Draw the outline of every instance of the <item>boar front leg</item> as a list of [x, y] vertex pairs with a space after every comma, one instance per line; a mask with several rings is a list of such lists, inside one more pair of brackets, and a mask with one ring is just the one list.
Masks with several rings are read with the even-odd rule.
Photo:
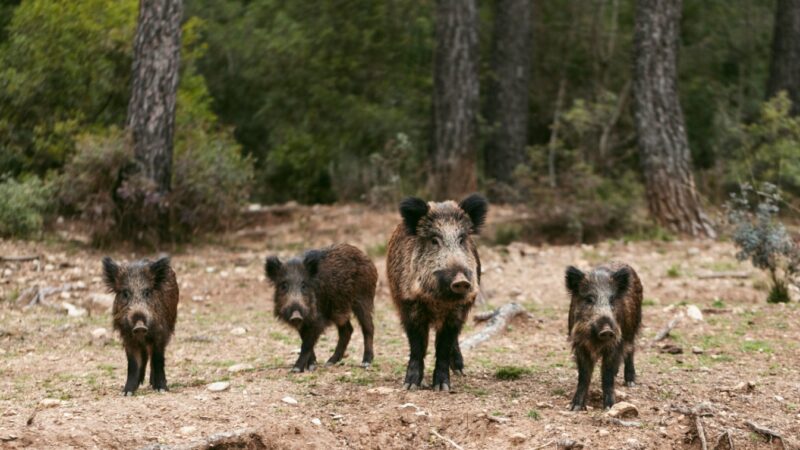
[[594, 367], [594, 360], [589, 352], [582, 348], [575, 349], [575, 355], [578, 372], [578, 383], [575, 394], [572, 401], [571, 410], [576, 411], [585, 410], [586, 401], [590, 383]]
[[316, 343], [322, 331], [318, 327], [312, 326], [305, 326], [300, 332], [302, 341], [300, 354], [293, 367], [290, 372], [302, 372], [306, 370], [313, 371], [315, 367], [316, 359], [314, 349]]
[[445, 323], [436, 335], [436, 358], [435, 367], [433, 375], [433, 390], [438, 391], [450, 391], [450, 371], [451, 358], [455, 345], [457, 345], [457, 340], [460, 328], [457, 324]]
[[164, 347], [160, 347], [154, 346], [152, 350], [151, 362], [150, 381], [153, 390], [160, 392], [164, 392], [168, 390], [165, 372], [165, 362]]
[[410, 354], [403, 389], [412, 390], [419, 388], [422, 382], [424, 373], [424, 360], [427, 350], [429, 327], [428, 322], [405, 322], [405, 329], [409, 343], [410, 349]]
[[134, 347], [126, 347], [126, 353], [128, 366], [126, 383], [123, 390], [123, 394], [126, 396], [133, 396], [139, 385], [139, 380], [140, 368], [143, 364], [142, 357], [142, 353], [141, 349]]
[[622, 357], [619, 351], [614, 351], [604, 356], [602, 363], [602, 381], [603, 403], [604, 409], [609, 409], [615, 404], [615, 388], [614, 384], [615, 378], [618, 372]]

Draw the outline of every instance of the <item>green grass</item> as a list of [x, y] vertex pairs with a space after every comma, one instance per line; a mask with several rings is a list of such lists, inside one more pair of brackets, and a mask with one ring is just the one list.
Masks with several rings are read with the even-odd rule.
[[742, 351], [747, 352], [773, 353], [773, 349], [769, 343], [765, 341], [753, 340], [755, 341], [746, 341], [742, 343], [741, 348]]
[[380, 243], [367, 247], [366, 251], [368, 255], [372, 258], [376, 258], [385, 256], [387, 252], [387, 247], [385, 243]]
[[644, 298], [642, 302], [642, 305], [645, 306], [656, 306], [657, 304], [657, 303], [654, 299], [650, 298]]
[[295, 343], [295, 339], [281, 332], [277, 331], [273, 331], [268, 334], [271, 339], [282, 342], [286, 344], [291, 345]]
[[717, 298], [716, 297], [712, 303], [712, 307], [717, 308], [723, 308], [726, 306], [724, 302], [721, 299]]
[[551, 393], [552, 395], [562, 397], [566, 395], [566, 391], [562, 388], [556, 388], [551, 391]]
[[680, 268], [678, 264], [674, 264], [666, 271], [666, 276], [670, 278], [678, 278], [682, 275], [681, 274]]
[[516, 366], [502, 366], [495, 371], [495, 377], [501, 380], [516, 380], [520, 378], [524, 375], [530, 373], [530, 369], [522, 367]]
[[541, 415], [537, 410], [533, 409], [527, 412], [527, 417], [533, 420], [537, 420], [537, 421], [541, 419]]

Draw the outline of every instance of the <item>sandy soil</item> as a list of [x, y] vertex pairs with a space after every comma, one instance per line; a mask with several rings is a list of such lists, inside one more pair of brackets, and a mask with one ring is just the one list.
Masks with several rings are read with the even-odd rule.
[[[67, 238], [36, 242], [0, 241], [0, 256], [42, 254], [41, 262], [0, 262], [0, 448], [136, 448], [180, 445], [201, 448], [203, 440], [222, 432], [238, 433], [215, 448], [563, 448], [570, 440], [587, 448], [702, 448], [690, 408], [699, 411], [709, 448], [714, 448], [720, 435], [728, 431], [737, 449], [782, 447], [749, 430], [747, 420], [783, 434], [792, 446], [800, 441], [800, 312], [797, 302], [786, 305], [766, 305], [766, 277], [735, 259], [735, 248], [725, 242], [607, 242], [592, 246], [492, 246], [492, 226], [479, 244], [484, 267], [483, 290], [487, 301], [475, 311], [490, 310], [510, 301], [521, 303], [532, 316], [515, 320], [503, 333], [466, 354], [466, 377], [454, 377], [452, 393], [400, 391], [408, 347], [390, 300], [384, 272], [385, 241], [398, 220], [394, 212], [376, 212], [360, 206], [293, 208], [257, 215], [247, 228], [213, 242], [173, 249], [173, 262], [182, 288], [177, 331], [167, 351], [168, 393], [156, 393], [144, 385], [134, 398], [120, 396], [127, 365], [118, 339], [111, 332], [107, 297], [99, 276], [102, 253]], [[299, 336], [271, 316], [271, 290], [262, 272], [266, 254], [292, 255], [306, 248], [342, 241], [353, 243], [370, 253], [381, 273], [376, 301], [376, 362], [369, 371], [357, 367], [363, 344], [357, 325], [344, 364], [301, 374], [288, 373], [299, 349]], [[567, 297], [562, 282], [565, 265], [576, 264], [584, 268], [609, 259], [625, 260], [637, 268], [645, 288], [644, 325], [637, 349], [638, 387], [618, 387], [618, 395], [639, 408], [629, 427], [607, 419], [595, 394], [588, 412], [574, 413], [566, 411], [577, 380], [566, 336]], [[21, 307], [19, 296], [33, 285], [52, 287], [70, 283], [78, 290], [46, 296], [48, 306]], [[655, 345], [651, 339], [662, 326], [690, 304], [704, 311], [703, 321], [683, 320], [667, 340]], [[327, 359], [335, 346], [335, 329], [330, 328], [316, 348], [319, 359]], [[513, 217], [513, 210], [497, 207], [490, 215], [489, 224]], [[87, 314], [76, 318], [63, 312], [62, 301], [87, 309]], [[711, 273], [746, 272], [745, 278], [702, 278]], [[119, 250], [110, 253], [121, 260], [148, 256]], [[208, 383], [229, 381], [229, 390], [209, 392]], [[520, 377], [512, 380], [498, 379], [512, 365]], [[682, 354], [663, 353], [663, 343], [681, 347]], [[470, 323], [461, 338], [483, 326]], [[426, 379], [429, 383], [433, 356], [428, 355]], [[591, 390], [599, 392], [598, 370]]]

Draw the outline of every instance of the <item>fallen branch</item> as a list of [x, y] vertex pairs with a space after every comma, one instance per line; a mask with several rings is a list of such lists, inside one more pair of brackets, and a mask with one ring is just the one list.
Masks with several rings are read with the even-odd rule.
[[26, 303], [23, 307], [25, 309], [41, 304], [42, 305], [49, 306], [45, 300], [47, 296], [64, 292], [83, 290], [87, 288], [85, 283], [80, 282], [76, 283], [66, 283], [60, 286], [52, 287], [40, 287], [37, 285], [27, 289], [21, 293], [17, 299], [17, 306]]
[[449, 444], [455, 448], [459, 450], [464, 450], [463, 448], [451, 439], [442, 435], [439, 433], [433, 428], [431, 428], [431, 433]]
[[727, 430], [719, 436], [716, 444], [713, 450], [735, 450], [730, 430]]
[[768, 442], [772, 443], [774, 439], [779, 440], [782, 446], [785, 450], [787, 447], [784, 437], [779, 433], [759, 425], [754, 422], [750, 421], [745, 421], [745, 424], [754, 432], [767, 438]]
[[460, 346], [461, 350], [469, 350], [477, 346], [486, 341], [499, 331], [505, 328], [512, 319], [520, 315], [526, 314], [526, 309], [516, 303], [509, 303], [502, 306], [493, 312], [492, 317], [488, 319], [488, 323], [484, 329], [468, 337], [461, 341]]
[[0, 256], [0, 262], [24, 262], [36, 260], [40, 260], [42, 255], [26, 255], [24, 256]]
[[714, 272], [696, 275], [698, 279], [720, 279], [724, 278], [743, 279], [750, 278], [752, 272], [746, 271], [725, 271], [721, 272]]
[[724, 308], [704, 308], [701, 310], [703, 314], [723, 314], [732, 313], [733, 311], [732, 309]]
[[653, 339], [653, 342], [657, 342], [662, 340], [666, 338], [669, 334], [680, 322], [685, 316], [683, 312], [681, 311], [674, 316], [667, 324], [667, 325], [658, 332]]
[[696, 432], [701, 443], [701, 450], [708, 450], [707, 441], [704, 428], [700, 416], [695, 416], [695, 424]]

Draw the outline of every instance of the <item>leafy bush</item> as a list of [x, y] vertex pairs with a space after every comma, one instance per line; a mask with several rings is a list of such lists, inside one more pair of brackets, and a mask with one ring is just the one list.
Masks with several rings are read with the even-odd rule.
[[728, 219], [734, 228], [732, 236], [734, 242], [740, 250], [736, 256], [741, 261], [749, 259], [754, 266], [769, 273], [772, 286], [767, 300], [772, 303], [789, 301], [787, 284], [800, 268], [800, 250], [795, 242], [790, 237], [782, 223], [778, 220], [779, 206], [781, 198], [778, 188], [771, 183], [763, 183], [760, 189], [756, 190], [750, 184], [742, 184], [740, 188], [741, 192], [731, 194], [731, 199], [726, 205]]
[[51, 187], [38, 178], [32, 176], [21, 180], [10, 178], [0, 178], [0, 236], [7, 236], [26, 237], [40, 232], [42, 228], [44, 215], [48, 212], [50, 205]]

